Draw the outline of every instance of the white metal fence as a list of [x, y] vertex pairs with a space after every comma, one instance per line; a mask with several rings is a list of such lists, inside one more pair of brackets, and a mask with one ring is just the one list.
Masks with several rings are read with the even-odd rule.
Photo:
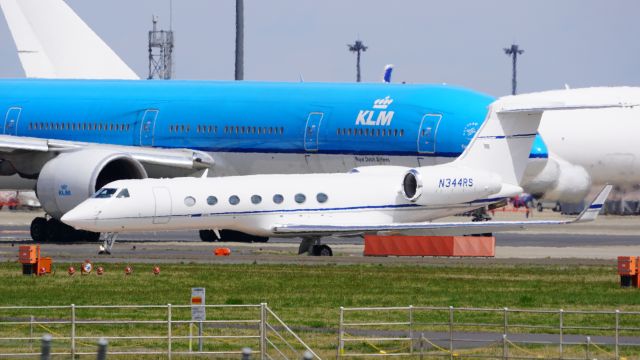
[[467, 358], [508, 359], [574, 359], [578, 360], [607, 359], [625, 360], [640, 359], [640, 312], [540, 310], [437, 307], [398, 307], [340, 308], [337, 358], [394, 356], [399, 357], [457, 359]]
[[0, 357], [33, 357], [40, 354], [39, 343], [43, 333], [50, 334], [52, 338], [50, 354], [74, 357], [82, 355], [95, 355], [98, 339], [106, 339], [109, 343], [109, 355], [154, 356], [194, 356], [203, 355], [241, 358], [243, 348], [257, 349], [253, 356], [259, 359], [301, 359], [307, 350], [316, 359], [320, 359], [265, 303], [256, 305], [205, 305], [207, 316], [205, 321], [195, 323], [191, 318], [191, 305], [124, 305], [102, 306], [8, 306], [0, 307]]

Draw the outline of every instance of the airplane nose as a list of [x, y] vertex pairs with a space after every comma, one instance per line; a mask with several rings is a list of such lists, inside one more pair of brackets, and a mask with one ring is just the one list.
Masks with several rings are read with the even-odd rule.
[[86, 209], [74, 208], [68, 212], [63, 215], [60, 220], [64, 223], [73, 227], [77, 229], [85, 229], [86, 231], [86, 226], [94, 223], [101, 211], [96, 211], [91, 214], [87, 213]]

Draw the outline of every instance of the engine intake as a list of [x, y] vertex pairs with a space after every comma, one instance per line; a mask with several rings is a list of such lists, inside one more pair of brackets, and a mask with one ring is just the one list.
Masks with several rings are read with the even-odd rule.
[[123, 179], [141, 179], [147, 177], [147, 173], [141, 163], [133, 158], [129, 154], [116, 152], [109, 149], [84, 149], [61, 154], [46, 163], [41, 170], [36, 187], [38, 197], [44, 210], [53, 217], [58, 219], [65, 213], [93, 194], [96, 190], [113, 181]]

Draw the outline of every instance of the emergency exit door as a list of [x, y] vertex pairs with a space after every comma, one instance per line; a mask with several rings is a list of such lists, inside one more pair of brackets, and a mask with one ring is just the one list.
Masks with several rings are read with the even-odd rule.
[[141, 123], [140, 134], [140, 146], [154, 146], [154, 136], [155, 124], [159, 110], [150, 110], [145, 111], [142, 117]]
[[304, 137], [304, 145], [306, 151], [318, 151], [318, 145], [319, 131], [320, 127], [324, 114], [319, 112], [314, 112], [309, 114], [306, 125]]
[[11, 107], [7, 112], [5, 118], [4, 125], [4, 129], [3, 133], [7, 135], [17, 135], [18, 121], [21, 114], [22, 108], [18, 107]]
[[443, 116], [439, 114], [428, 114], [423, 117], [419, 131], [417, 147], [418, 153], [424, 153], [431, 154], [435, 153], [436, 149], [436, 137], [439, 124]]
[[172, 202], [170, 192], [168, 188], [162, 187], [153, 187], [153, 192], [155, 204], [155, 210], [153, 220], [153, 224], [165, 224], [169, 222], [171, 217], [172, 211]]

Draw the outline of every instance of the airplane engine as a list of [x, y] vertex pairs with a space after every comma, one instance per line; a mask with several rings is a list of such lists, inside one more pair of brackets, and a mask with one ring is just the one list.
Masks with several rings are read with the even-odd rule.
[[423, 167], [411, 169], [405, 173], [402, 183], [402, 194], [408, 200], [420, 205], [443, 205], [455, 202], [468, 202], [500, 192], [502, 185], [500, 178], [492, 174], [464, 168], [459, 168], [443, 165], [444, 166]]
[[576, 203], [582, 201], [588, 194], [591, 188], [591, 178], [588, 172], [581, 166], [572, 164], [561, 158], [555, 155], [550, 155], [546, 166], [534, 177], [525, 183], [524, 190], [530, 193], [537, 197], [541, 197], [545, 199], [563, 202]]
[[98, 189], [110, 182], [122, 179], [140, 179], [148, 177], [146, 171], [140, 163], [129, 155], [106, 149], [85, 149], [74, 152], [63, 153], [49, 161], [45, 164], [41, 171], [36, 184], [37, 194], [43, 208], [48, 214], [57, 219], [93, 194]]

